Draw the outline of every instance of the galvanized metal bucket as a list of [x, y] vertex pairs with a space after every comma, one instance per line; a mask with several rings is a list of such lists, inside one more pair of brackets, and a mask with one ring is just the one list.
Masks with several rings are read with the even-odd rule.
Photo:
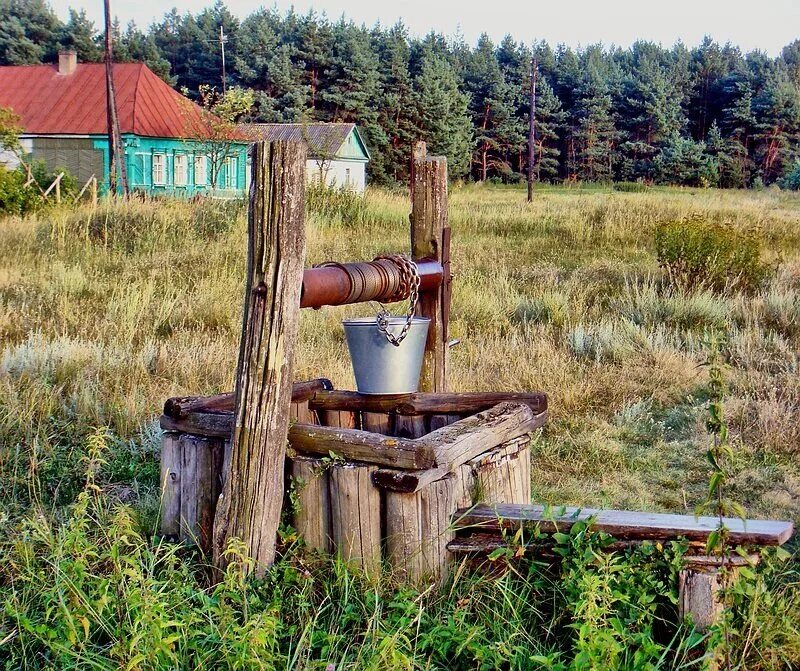
[[[391, 394], [412, 393], [418, 390], [420, 375], [430, 319], [421, 317], [413, 317], [410, 328], [407, 335], [398, 346], [391, 344], [379, 330], [374, 317], [343, 319], [343, 324], [358, 391], [365, 394]], [[394, 336], [399, 336], [407, 317], [389, 317], [388, 329]]]

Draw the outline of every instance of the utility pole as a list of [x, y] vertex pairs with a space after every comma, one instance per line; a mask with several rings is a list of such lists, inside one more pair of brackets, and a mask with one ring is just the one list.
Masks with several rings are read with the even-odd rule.
[[227, 41], [227, 37], [224, 33], [223, 25], [220, 25], [220, 39], [221, 49], [222, 71], [222, 92], [224, 97], [226, 93], [226, 75], [225, 52], [225, 45]]
[[529, 125], [528, 144], [528, 164], [527, 187], [527, 201], [530, 203], [533, 199], [533, 174], [535, 159], [535, 123], [536, 101], [536, 85], [538, 64], [535, 56], [532, 56], [531, 64], [530, 83]]
[[127, 175], [124, 152], [120, 132], [116, 103], [113, 72], [112, 32], [111, 19], [110, 0], [104, 0], [105, 24], [105, 41], [104, 48], [106, 79], [108, 140], [109, 150], [109, 186], [111, 194], [116, 195], [117, 191], [117, 163], [119, 162], [120, 180], [124, 196], [128, 194]]

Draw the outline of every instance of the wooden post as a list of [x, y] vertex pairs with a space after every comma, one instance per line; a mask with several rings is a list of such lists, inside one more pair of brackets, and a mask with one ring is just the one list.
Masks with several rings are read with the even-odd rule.
[[446, 157], [428, 157], [425, 142], [416, 142], [413, 153], [411, 195], [412, 202], [411, 223], [411, 246], [413, 259], [432, 258], [442, 264], [444, 271], [442, 285], [435, 291], [420, 294], [418, 315], [431, 318], [420, 382], [420, 391], [439, 392], [446, 391], [447, 348], [451, 287], [450, 258], [450, 230], [448, 224], [448, 178]]
[[304, 222], [306, 148], [300, 143], [278, 141], [256, 143], [251, 151], [252, 175], [248, 221], [248, 256], [244, 313], [235, 391], [234, 432], [224, 480], [223, 492], [218, 505], [214, 533], [215, 564], [222, 569], [226, 563], [224, 552], [228, 541], [234, 538], [242, 540], [255, 564], [256, 575], [262, 575], [273, 562], [284, 488], [284, 463], [291, 404], [293, 359], [299, 321], [299, 309], [305, 250]]

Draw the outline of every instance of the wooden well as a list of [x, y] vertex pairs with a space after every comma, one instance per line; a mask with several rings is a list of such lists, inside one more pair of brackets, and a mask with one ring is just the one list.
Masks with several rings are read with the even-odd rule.
[[[545, 422], [547, 398], [541, 394], [422, 393], [397, 396], [371, 396], [332, 390], [324, 379], [294, 385], [285, 484], [290, 519], [309, 550], [336, 555], [370, 575], [377, 575], [384, 565], [409, 582], [439, 581], [447, 575], [448, 556], [447, 545], [453, 538], [452, 518], [456, 510], [480, 503], [530, 503], [530, 434]], [[209, 549], [216, 502], [222, 489], [224, 444], [230, 440], [233, 423], [230, 397], [169, 399], [161, 423], [163, 430], [162, 482], [163, 488], [162, 533]]]

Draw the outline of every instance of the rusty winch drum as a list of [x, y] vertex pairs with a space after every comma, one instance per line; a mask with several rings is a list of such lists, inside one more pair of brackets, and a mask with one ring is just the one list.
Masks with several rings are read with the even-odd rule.
[[[358, 391], [365, 394], [393, 394], [412, 393], [418, 391], [419, 382], [430, 318], [413, 317], [406, 336], [399, 345], [392, 344], [380, 330], [374, 317], [344, 319], [343, 324]], [[398, 337], [406, 322], [406, 317], [388, 317], [387, 331]]]

